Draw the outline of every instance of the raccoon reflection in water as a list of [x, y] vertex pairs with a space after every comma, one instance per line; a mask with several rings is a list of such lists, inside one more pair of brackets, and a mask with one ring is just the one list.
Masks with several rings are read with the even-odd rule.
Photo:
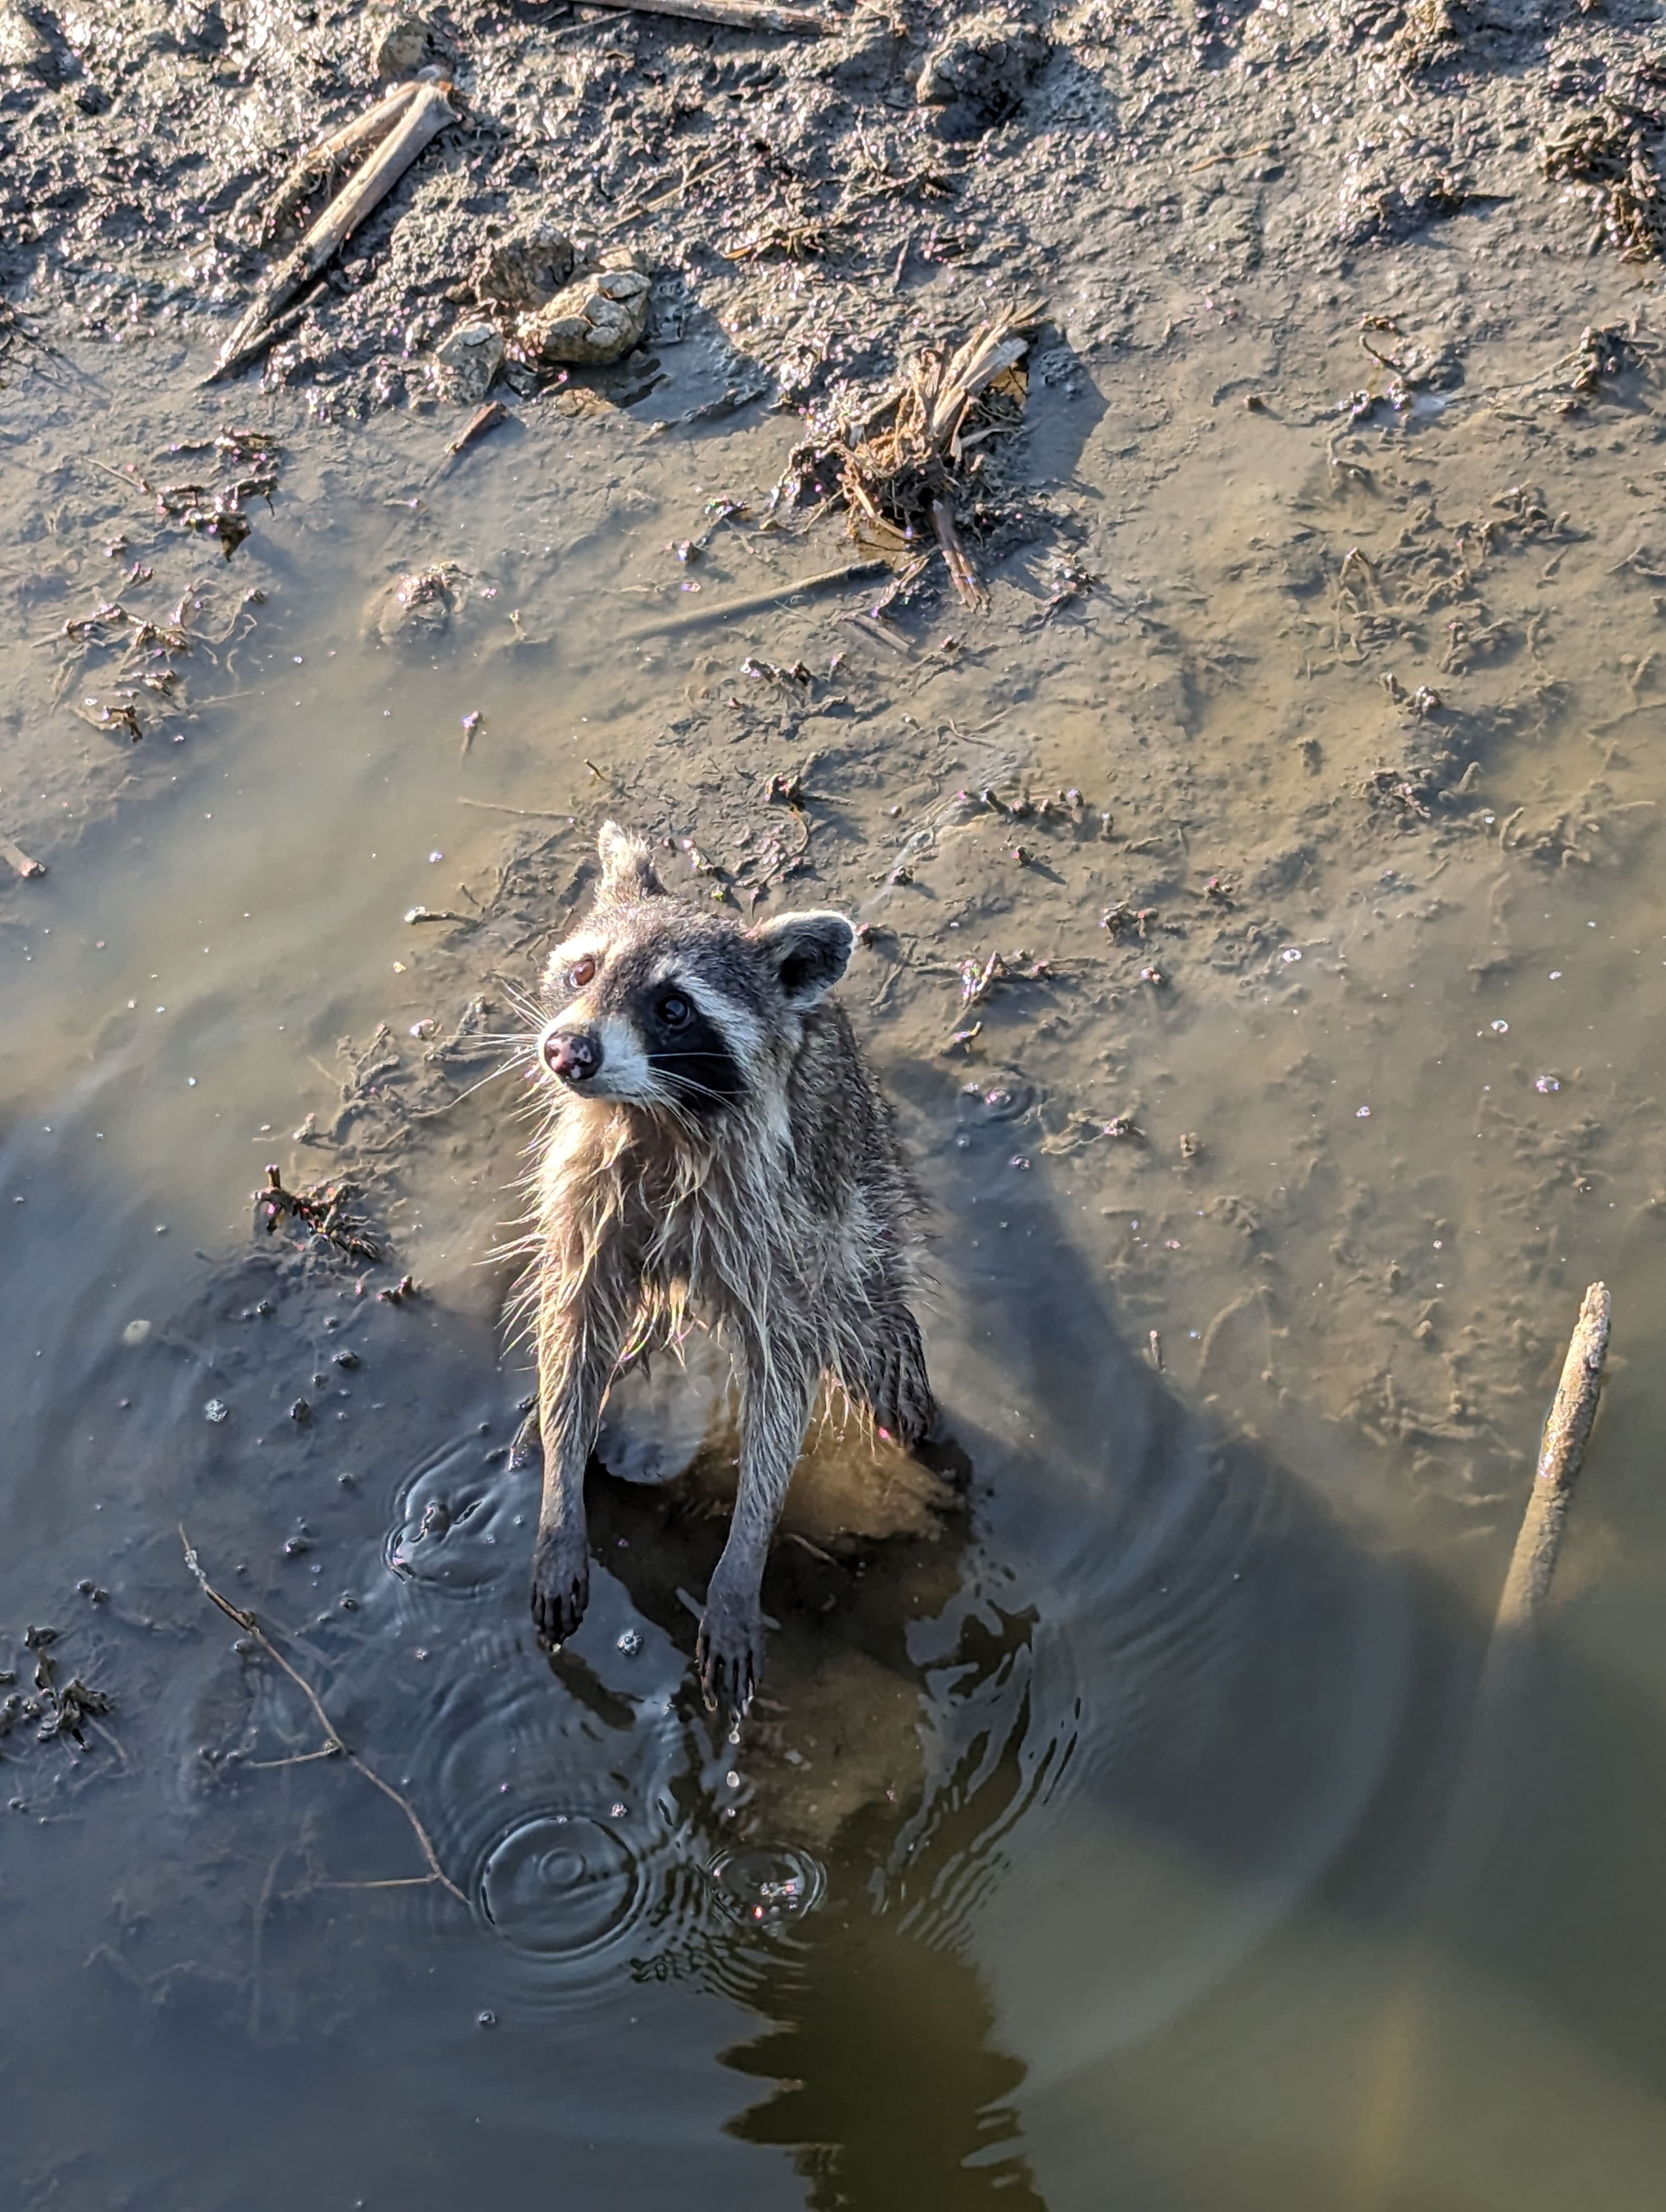
[[833, 989], [848, 964], [856, 933], [844, 916], [826, 911], [781, 915], [748, 932], [725, 917], [696, 911], [665, 891], [646, 844], [609, 823], [600, 831], [601, 880], [590, 913], [550, 957], [543, 988], [552, 1013], [538, 1037], [538, 1067], [551, 1092], [550, 1116], [536, 1147], [525, 1301], [536, 1338], [544, 1483], [532, 1571], [532, 1610], [540, 1634], [556, 1644], [574, 1633], [586, 1611], [589, 1567], [582, 1486], [609, 1384], [623, 1363], [703, 1321], [733, 1346], [742, 1389], [739, 1488], [729, 1536], [708, 1587], [696, 1652], [707, 1704], [745, 1711], [763, 1666], [760, 1584], [774, 1529], [823, 1378], [903, 1445], [919, 1443], [936, 1418], [918, 1328], [909, 1304], [919, 1200], [888, 1112]]

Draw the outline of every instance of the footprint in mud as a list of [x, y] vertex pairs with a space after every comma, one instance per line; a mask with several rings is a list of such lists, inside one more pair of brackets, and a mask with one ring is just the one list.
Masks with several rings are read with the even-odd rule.
[[395, 1519], [384, 1544], [385, 1564], [400, 1578], [453, 1595], [472, 1596], [511, 1573], [524, 1572], [530, 1547], [531, 1515], [535, 1504], [534, 1479], [526, 1469], [512, 1467], [502, 1451], [489, 1453], [473, 1438], [452, 1444], [408, 1479], [398, 1492]]

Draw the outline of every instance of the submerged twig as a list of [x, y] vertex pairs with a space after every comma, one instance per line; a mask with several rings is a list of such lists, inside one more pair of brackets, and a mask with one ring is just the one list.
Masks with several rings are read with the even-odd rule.
[[404, 1813], [429, 1870], [427, 1875], [352, 1887], [422, 1886], [436, 1883], [462, 1903], [467, 1904], [465, 1894], [444, 1871], [428, 1832], [410, 1802], [343, 1740], [313, 1686], [283, 1655], [253, 1613], [234, 1604], [212, 1585], [183, 1526], [179, 1529], [186, 1566], [208, 1600], [240, 1627], [303, 1693], [325, 1734], [325, 1741], [319, 1752], [307, 1757], [339, 1755]]
[[1416, 2132], [1431, 1980], [1444, 1931], [1474, 1896], [1487, 1865], [1506, 1804], [1507, 1759], [1527, 1724], [1528, 1662], [1549, 1594], [1570, 1504], [1597, 1407], [1609, 1334], [1612, 1301], [1600, 1281], [1587, 1289], [1543, 1433], [1534, 1481], [1486, 1649], [1458, 1784], [1445, 1826], [1426, 1870], [1406, 1972], [1385, 2009], [1371, 2064], [1361, 2142], [1362, 2181], [1352, 2199], [1365, 2205], [1401, 2203], [1399, 2169], [1403, 2143]]
[[838, 568], [789, 581], [707, 607], [693, 609], [643, 625], [623, 635], [627, 642], [703, 626], [733, 616], [762, 611], [798, 594], [885, 574], [891, 564], [883, 559], [867, 559], [848, 562]]
[[1574, 1486], [1579, 1473], [1598, 1404], [1610, 1328], [1611, 1299], [1606, 1285], [1599, 1282], [1588, 1288], [1570, 1341], [1554, 1401], [1545, 1425], [1535, 1478], [1496, 1614], [1482, 1685], [1495, 1676], [1505, 1651], [1534, 1627], [1549, 1592]]

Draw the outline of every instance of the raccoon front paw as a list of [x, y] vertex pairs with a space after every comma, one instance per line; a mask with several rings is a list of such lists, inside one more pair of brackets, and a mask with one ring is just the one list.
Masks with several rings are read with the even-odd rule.
[[559, 1528], [539, 1533], [533, 1554], [531, 1610], [538, 1635], [551, 1644], [562, 1644], [575, 1632], [583, 1618], [587, 1602], [589, 1583], [589, 1561], [587, 1540], [582, 1528]]
[[710, 1591], [698, 1633], [696, 1656], [707, 1710], [726, 1709], [740, 1717], [749, 1710], [763, 1666], [764, 1626], [757, 1599]]

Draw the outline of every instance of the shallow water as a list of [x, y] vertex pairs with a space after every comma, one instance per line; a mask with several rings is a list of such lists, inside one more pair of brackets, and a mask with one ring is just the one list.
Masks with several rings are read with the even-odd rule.
[[[1665, 2134], [1653, 1853], [1666, 1676], [1651, 1455], [1666, 921], [1652, 875], [1654, 604], [1640, 545], [1656, 398], [1642, 382], [1571, 427], [1478, 404], [1332, 445], [1336, 424], [1211, 409], [1246, 339], [1226, 332], [1177, 380], [1139, 369], [1034, 401], [1037, 452], [1085, 506], [1117, 501], [1085, 557], [1099, 584], [1049, 621], [1039, 555], [1012, 556], [982, 623], [947, 615], [887, 646], [836, 598], [715, 626], [629, 635], [840, 557], [826, 525], [806, 545], [733, 526], [687, 570], [668, 553], [712, 498], [771, 482], [790, 422], [701, 440], [542, 409], [438, 484], [435, 423], [315, 432], [234, 559], [167, 538], [142, 594], [267, 592], [131, 748], [88, 732], [87, 822], [6, 904], [4, 1461], [3, 1665], [48, 1621], [57, 1663], [115, 1698], [82, 1755], [21, 1725], [3, 1743], [0, 1884], [15, 2035], [6, 2069], [8, 2200], [31, 2206], [432, 2205], [547, 2185], [567, 2203], [1451, 2206], [1653, 2203]], [[929, 1342], [965, 1495], [945, 1513], [831, 1436], [772, 1572], [769, 1701], [737, 1746], [689, 1694], [694, 1610], [721, 1527], [643, 1477], [681, 1466], [710, 1412], [697, 1372], [621, 1407], [592, 1505], [600, 1568], [585, 1628], [552, 1667], [525, 1613], [531, 1480], [507, 1455], [528, 1377], [496, 1331], [521, 1123], [489, 1046], [427, 1060], [478, 993], [507, 1024], [608, 811], [690, 839], [732, 870], [788, 826], [759, 786], [806, 757], [812, 867], [793, 895], [847, 903], [876, 927], [848, 988], [936, 1204]], [[1560, 1340], [1596, 1274], [1614, 1289], [1619, 1358], [1529, 1710], [1513, 1716], [1483, 1881], [1457, 1899], [1432, 1890], [1479, 1660]], [[7, 482], [36, 637], [102, 599], [126, 492], [83, 469], [85, 396], [39, 389]], [[380, 1270], [253, 1232], [245, 1200], [271, 1159], [293, 1186], [350, 1165], [393, 1240]], [[406, 1815], [320, 1746], [316, 1717], [190, 1581], [180, 1528], [226, 1595], [280, 1626], [344, 1739], [409, 1802], [460, 1899], [429, 1881]], [[415, 653], [381, 644], [364, 605], [403, 567], [459, 568], [452, 629]], [[1480, 765], [1462, 793], [1373, 805], [1365, 780], [1443, 744]], [[219, 416], [137, 393], [99, 428], [112, 461]], [[1462, 532], [1532, 472], [1550, 515], [1469, 559]], [[886, 1527], [854, 1569], [827, 1549], [843, 1497]], [[998, 949], [1011, 975], [964, 1014], [957, 967]], [[1084, 797], [1018, 819], [976, 801], [983, 787]], [[1426, 722], [1389, 698], [1384, 670], [1444, 695]], [[813, 690], [744, 672], [747, 654], [817, 671]], [[26, 687], [63, 642], [17, 653]]]

